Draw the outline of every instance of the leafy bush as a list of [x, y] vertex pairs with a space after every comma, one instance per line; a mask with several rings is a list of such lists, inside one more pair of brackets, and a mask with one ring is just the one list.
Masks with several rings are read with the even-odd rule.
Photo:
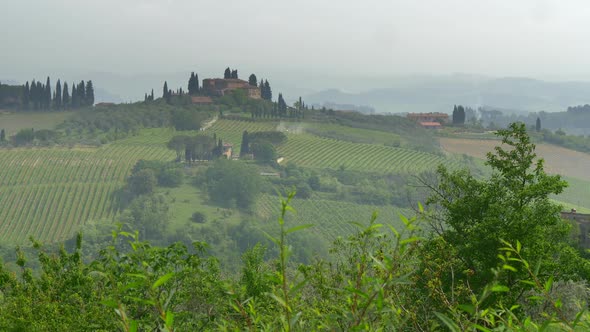
[[206, 216], [204, 213], [200, 212], [194, 212], [192, 215], [191, 219], [193, 222], [200, 223], [205, 223], [206, 221]]

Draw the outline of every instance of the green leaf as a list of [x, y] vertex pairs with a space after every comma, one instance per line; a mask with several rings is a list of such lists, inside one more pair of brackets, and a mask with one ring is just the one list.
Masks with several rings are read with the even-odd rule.
[[118, 304], [115, 300], [111, 299], [106, 299], [102, 301], [101, 300], [101, 305], [102, 304], [108, 307], [116, 309], [117, 307], [118, 309]]
[[474, 327], [478, 330], [484, 332], [491, 332], [493, 331], [489, 329], [478, 324], [474, 324]]
[[174, 276], [174, 272], [171, 272], [161, 277], [153, 284], [151, 288], [154, 289], [155, 289], [167, 282], [170, 279]]
[[491, 289], [492, 292], [509, 292], [510, 290], [507, 286], [501, 285], [494, 285]]
[[550, 292], [552, 287], [553, 281], [553, 276], [550, 276], [548, 280], [546, 282], [544, 286], [544, 288], [546, 292]]
[[447, 327], [450, 331], [455, 332], [461, 332], [461, 329], [447, 316], [446, 315], [439, 312], [434, 312], [434, 313]]
[[166, 327], [171, 328], [173, 326], [174, 320], [174, 313], [170, 311], [167, 311], [166, 314], [166, 322], [165, 320]]
[[138, 331], [138, 327], [139, 327], [138, 321], [134, 320], [131, 320], [130, 322], [129, 331], [132, 332], [136, 332]]
[[424, 213], [424, 209], [423, 205], [419, 202], [418, 203], [418, 208], [420, 213]]
[[465, 304], [460, 304], [462, 305], [458, 305], [458, 308], [467, 313], [471, 315], [473, 315], [475, 312], [475, 307], [473, 305]]
[[502, 268], [506, 270], [509, 270], [513, 272], [517, 272], [517, 269], [509, 265], [505, 264], [504, 264]]
[[415, 236], [408, 238], [401, 241], [400, 244], [404, 244], [416, 242], [421, 240], [422, 238]]
[[276, 295], [272, 293], [265, 293], [279, 303], [282, 306], [286, 308], [287, 306], [284, 300], [279, 297]]
[[295, 227], [288, 229], [285, 233], [285, 234], [289, 234], [293, 232], [294, 232], [308, 228], [315, 226], [312, 224], [305, 224], [303, 225], [295, 226]]

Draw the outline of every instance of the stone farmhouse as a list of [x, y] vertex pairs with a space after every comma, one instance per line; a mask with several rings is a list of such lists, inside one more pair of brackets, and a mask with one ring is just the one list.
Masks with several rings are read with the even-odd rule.
[[436, 113], [408, 113], [407, 118], [418, 123], [423, 127], [427, 129], [440, 129], [444, 123], [448, 122], [449, 115], [445, 113], [434, 112]]
[[261, 99], [261, 91], [257, 86], [253, 86], [249, 84], [249, 82], [239, 79], [225, 79], [214, 78], [210, 79], [204, 79], [203, 82], [202, 88], [205, 94], [209, 96], [215, 96], [217, 97], [222, 96], [227, 92], [239, 89], [246, 91], [248, 97], [254, 99]]

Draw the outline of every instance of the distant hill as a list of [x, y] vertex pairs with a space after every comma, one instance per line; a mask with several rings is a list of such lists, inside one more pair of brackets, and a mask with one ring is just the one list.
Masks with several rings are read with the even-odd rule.
[[416, 112], [431, 111], [450, 112], [454, 104], [468, 105], [473, 107], [486, 106], [497, 108], [527, 111], [546, 111], [550, 112], [563, 111], [569, 106], [590, 103], [590, 82], [551, 82], [525, 78], [489, 78], [470, 76], [452, 76], [444, 78], [433, 77], [409, 80], [405, 82], [400, 79], [389, 87], [383, 88], [376, 88], [357, 93], [347, 93], [337, 89], [331, 89], [309, 94], [304, 98], [308, 103], [319, 104], [329, 103], [361, 105], [368, 105], [375, 108], [379, 112]]

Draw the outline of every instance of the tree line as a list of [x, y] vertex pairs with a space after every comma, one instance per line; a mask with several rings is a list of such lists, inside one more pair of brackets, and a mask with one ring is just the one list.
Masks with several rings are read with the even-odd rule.
[[31, 108], [35, 110], [48, 110], [52, 109], [59, 110], [89, 106], [93, 105], [95, 100], [93, 83], [90, 79], [86, 82], [83, 80], [78, 83], [72, 83], [71, 93], [67, 82], [64, 82], [63, 87], [59, 78], [52, 93], [50, 78], [48, 76], [44, 85], [39, 81], [32, 80], [31, 84], [27, 81], [23, 87], [22, 100], [22, 107], [26, 109]]

